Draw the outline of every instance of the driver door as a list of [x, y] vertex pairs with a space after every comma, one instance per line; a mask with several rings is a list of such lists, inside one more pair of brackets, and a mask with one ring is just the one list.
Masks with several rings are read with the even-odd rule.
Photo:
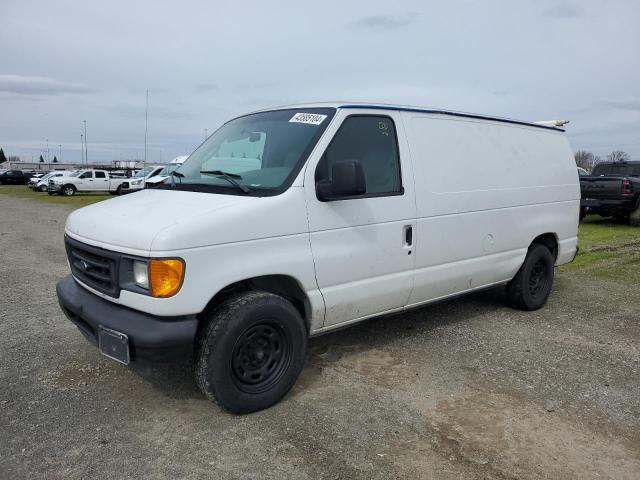
[[[366, 114], [349, 115], [344, 111], [338, 112], [331, 128], [318, 145], [305, 173], [305, 188], [311, 244], [318, 285], [325, 301], [326, 310], [324, 326], [330, 326], [400, 309], [406, 305], [413, 285], [416, 212], [415, 195], [408, 147], [404, 139], [401, 117], [395, 112], [381, 112], [374, 110]], [[359, 159], [365, 171], [366, 194], [332, 201], [319, 201], [315, 186], [318, 181], [330, 179], [332, 162]]]

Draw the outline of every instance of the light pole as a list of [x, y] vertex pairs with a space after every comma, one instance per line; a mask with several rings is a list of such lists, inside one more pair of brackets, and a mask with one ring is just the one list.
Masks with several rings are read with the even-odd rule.
[[147, 88], [146, 92], [145, 113], [145, 127], [144, 148], [144, 162], [146, 165], [147, 159], [147, 145], [148, 123], [148, 107], [149, 91]]
[[86, 124], [86, 120], [83, 120], [84, 128], [84, 134], [85, 152], [85, 161], [88, 167], [88, 148], [87, 143]]
[[61, 149], [62, 145], [60, 143], [59, 146], [59, 158], [60, 156], [59, 162], [62, 163], [62, 147]]
[[81, 144], [81, 164], [83, 168], [84, 166], [84, 147], [83, 134], [80, 134]]
[[50, 163], [49, 158], [49, 150], [48, 139], [46, 139], [46, 143], [47, 157], [47, 163]]

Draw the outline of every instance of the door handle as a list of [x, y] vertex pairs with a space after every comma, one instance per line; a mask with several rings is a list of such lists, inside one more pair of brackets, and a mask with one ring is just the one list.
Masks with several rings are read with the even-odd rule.
[[412, 225], [405, 225], [404, 228], [404, 240], [405, 246], [412, 246], [413, 240], [413, 229]]

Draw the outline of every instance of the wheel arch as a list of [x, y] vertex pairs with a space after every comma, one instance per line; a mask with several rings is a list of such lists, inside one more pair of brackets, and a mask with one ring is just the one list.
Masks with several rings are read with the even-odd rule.
[[268, 274], [249, 278], [231, 283], [218, 291], [209, 301], [206, 306], [201, 315], [205, 315], [230, 297], [244, 292], [255, 291], [264, 291], [278, 295], [290, 301], [298, 311], [305, 322], [308, 332], [310, 331], [312, 312], [311, 302], [301, 284], [297, 279], [289, 275], [281, 274]]
[[551, 252], [554, 258], [554, 263], [557, 258], [558, 254], [558, 246], [559, 244], [558, 237], [555, 233], [551, 232], [547, 232], [540, 235], [534, 238], [529, 247], [530, 248], [536, 244], [540, 244], [546, 246]]

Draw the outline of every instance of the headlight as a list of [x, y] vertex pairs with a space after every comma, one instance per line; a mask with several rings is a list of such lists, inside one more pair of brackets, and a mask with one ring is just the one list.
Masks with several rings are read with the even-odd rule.
[[148, 271], [148, 267], [147, 262], [138, 261], [134, 261], [133, 264], [134, 282], [139, 286], [146, 289], [149, 289]]
[[142, 180], [140, 178], [139, 180], [135, 180], [131, 182], [131, 185], [137, 185], [141, 184]]
[[170, 297], [176, 294], [180, 289], [184, 280], [185, 264], [183, 260], [179, 258], [169, 258], [167, 259], [150, 259], [148, 266], [150, 290], [152, 296], [163, 298]]

